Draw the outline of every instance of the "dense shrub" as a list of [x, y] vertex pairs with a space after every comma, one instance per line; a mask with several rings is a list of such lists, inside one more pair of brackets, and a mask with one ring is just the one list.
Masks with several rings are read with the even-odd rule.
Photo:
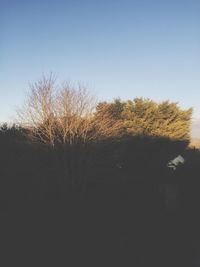
[[115, 119], [123, 122], [124, 133], [133, 136], [141, 135], [145, 136], [160, 137], [168, 138], [172, 140], [178, 140], [189, 141], [190, 137], [190, 132], [192, 113], [192, 109], [184, 110], [179, 107], [177, 103], [166, 101], [159, 103], [149, 99], [141, 98], [136, 98], [133, 100], [124, 101], [116, 100], [110, 103], [105, 102], [101, 103], [97, 106], [97, 113], [101, 111], [102, 108], [108, 107], [112, 115]]

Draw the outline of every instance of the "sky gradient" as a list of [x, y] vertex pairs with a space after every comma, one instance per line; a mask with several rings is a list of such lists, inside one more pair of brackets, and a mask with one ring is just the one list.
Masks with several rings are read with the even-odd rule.
[[73, 82], [81, 82], [101, 99], [110, 100], [117, 97], [124, 99], [132, 99], [137, 96], [148, 97], [157, 101], [165, 100], [178, 101], [181, 107], [185, 108], [194, 107], [194, 118], [200, 119], [200, 0], [194, 0], [104, 0], [99, 1], [91, 0], [47, 0], [0, 0], [0, 113], [0, 121], [10, 121], [15, 113], [15, 107], [22, 104], [30, 82], [36, 81], [44, 74], [54, 73], [58, 82], [65, 80]]

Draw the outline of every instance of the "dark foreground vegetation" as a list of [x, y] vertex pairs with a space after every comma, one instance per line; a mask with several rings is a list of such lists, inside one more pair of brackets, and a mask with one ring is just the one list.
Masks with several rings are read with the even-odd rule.
[[[172, 141], [168, 139], [139, 136], [121, 139], [121, 141], [111, 142], [106, 141], [93, 145], [87, 149], [88, 158], [83, 161], [77, 160], [86, 152], [73, 146], [74, 163], [70, 173], [66, 171], [66, 157], [61, 149], [28, 142], [24, 135], [25, 129], [13, 126], [7, 129], [5, 125], [0, 132], [0, 152], [1, 172], [0, 189], [1, 205], [0, 209], [4, 232], [2, 236], [7, 251], [17, 251], [18, 257], [27, 258], [31, 264], [41, 255], [44, 261], [43, 266], [55, 260], [55, 264], [59, 266], [59, 262], [73, 262], [76, 267], [80, 262], [100, 266], [105, 265], [111, 266], [118, 263], [122, 266], [150, 266], [192, 266], [192, 261], [195, 253], [193, 247], [194, 241], [200, 238], [199, 223], [199, 206], [200, 202], [199, 187], [200, 154], [198, 150], [187, 149], [186, 143], [182, 141]], [[186, 159], [185, 163], [174, 171], [166, 167], [167, 162], [180, 154]], [[72, 183], [71, 176], [81, 177], [77, 183]]]
[[[148, 99], [137, 98], [127, 101], [116, 100], [110, 103], [104, 102], [94, 106], [93, 99], [84, 88], [74, 89], [67, 85], [55, 91], [54, 81], [44, 78], [33, 85], [23, 108], [17, 112], [22, 123], [10, 127], [3, 125], [0, 130], [0, 208], [2, 227], [1, 239], [4, 245], [4, 250], [9, 253], [9, 258], [18, 257], [18, 265], [24, 260], [26, 266], [47, 266], [51, 263], [55, 266], [78, 266], [82, 265], [101, 266], [157, 266], [161, 267], [184, 266], [197, 266], [200, 235], [199, 227], [200, 223], [199, 214], [200, 197], [199, 192], [200, 150], [188, 148], [189, 141], [192, 110], [182, 110], [174, 103], [167, 101], [156, 103]], [[185, 159], [184, 164], [178, 165], [176, 169], [168, 168], [167, 163], [179, 155]]]

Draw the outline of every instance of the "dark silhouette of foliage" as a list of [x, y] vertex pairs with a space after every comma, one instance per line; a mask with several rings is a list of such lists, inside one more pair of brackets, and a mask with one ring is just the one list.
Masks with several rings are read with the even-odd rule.
[[[103, 140], [90, 146], [90, 155], [85, 174], [84, 185], [80, 184], [75, 187], [68, 186], [68, 191], [63, 191], [66, 181], [66, 170], [63, 164], [62, 150], [58, 147], [54, 148], [37, 143], [27, 142], [23, 133], [27, 130], [17, 126], [4, 126], [0, 130], [0, 139], [1, 149], [0, 153], [1, 167], [0, 193], [1, 199], [0, 214], [13, 214], [20, 222], [22, 228], [24, 219], [27, 225], [18, 231], [20, 240], [24, 240], [28, 231], [32, 246], [37, 244], [43, 251], [55, 253], [62, 250], [61, 237], [70, 248], [70, 253], [82, 253], [86, 256], [88, 251], [93, 255], [104, 260], [108, 250], [112, 263], [122, 260], [125, 266], [131, 263], [138, 266], [142, 261], [144, 266], [149, 266], [149, 262], [157, 266], [162, 266], [163, 256], [170, 267], [174, 261], [176, 266], [189, 266], [191, 261], [190, 251], [193, 236], [200, 236], [198, 214], [200, 200], [198, 190], [199, 186], [200, 154], [199, 150], [187, 149], [183, 141], [174, 141], [164, 138], [154, 138], [147, 136], [124, 137], [119, 140]], [[179, 153], [186, 159], [186, 163], [175, 171], [167, 169], [166, 163]], [[30, 223], [23, 217], [29, 213]], [[187, 220], [188, 215], [192, 221], [192, 226]], [[60, 259], [64, 260], [64, 255], [60, 255]], [[77, 153], [81, 152], [82, 147], [78, 149]], [[29, 240], [23, 243], [30, 244]]]

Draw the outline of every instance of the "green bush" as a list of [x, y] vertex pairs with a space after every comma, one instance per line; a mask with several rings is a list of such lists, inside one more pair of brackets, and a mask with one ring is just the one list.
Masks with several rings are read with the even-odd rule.
[[181, 109], [178, 105], [178, 103], [173, 102], [165, 101], [158, 103], [152, 100], [143, 98], [135, 98], [134, 100], [122, 101], [118, 99], [110, 103], [104, 102], [98, 104], [97, 109], [97, 113], [100, 112], [102, 107], [108, 106], [111, 114], [117, 120], [121, 120], [123, 123], [124, 134], [131, 136], [135, 136], [140, 135], [144, 136], [159, 137], [170, 138], [168, 139], [174, 140], [189, 141], [190, 137], [190, 133], [192, 113], [192, 108], [185, 110]]

